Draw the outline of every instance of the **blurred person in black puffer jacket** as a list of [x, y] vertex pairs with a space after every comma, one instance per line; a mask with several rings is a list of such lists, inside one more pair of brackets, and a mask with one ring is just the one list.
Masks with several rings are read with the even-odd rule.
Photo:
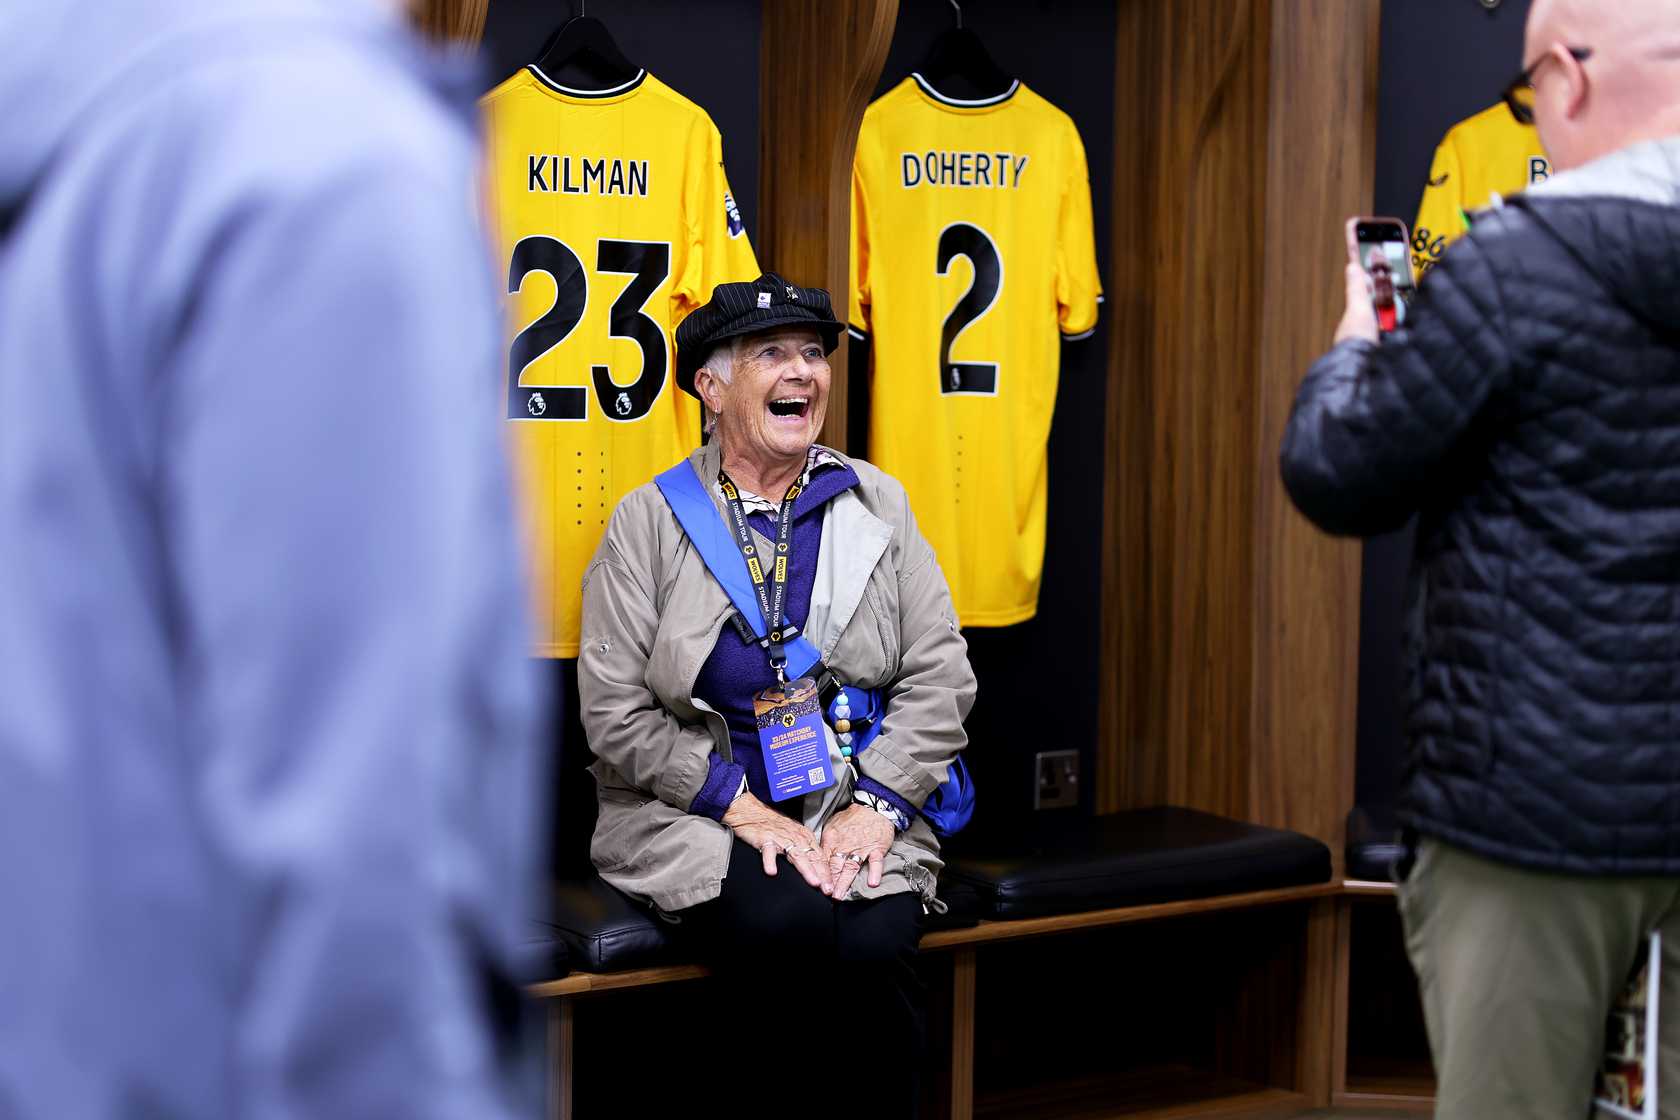
[[1409, 951], [1421, 982], [1443, 1117], [1585, 1117], [1604, 1047], [1608, 1012], [1648, 934], [1663, 932], [1659, 1038], [1662, 1117], [1680, 1117], [1680, 1], [1535, 0], [1526, 32], [1524, 72], [1507, 94], [1515, 112], [1532, 112], [1556, 173], [1548, 182], [1481, 216], [1430, 275], [1403, 329], [1379, 341], [1365, 276], [1350, 264], [1346, 310], [1333, 347], [1307, 372], [1282, 446], [1283, 481], [1302, 512], [1329, 533], [1370, 536], [1419, 518], [1407, 613], [1408, 773], [1402, 809], [1413, 854], [1397, 870]]

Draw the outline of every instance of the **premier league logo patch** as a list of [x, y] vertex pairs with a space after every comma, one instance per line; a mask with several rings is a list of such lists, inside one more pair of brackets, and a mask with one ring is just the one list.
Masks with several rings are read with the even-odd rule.
[[740, 212], [731, 195], [726, 193], [724, 203], [726, 214], [727, 229], [731, 238], [738, 237], [744, 233], [744, 224]]
[[529, 412], [532, 416], [539, 417], [546, 413], [546, 402], [541, 392], [534, 392], [528, 397], [527, 406]]

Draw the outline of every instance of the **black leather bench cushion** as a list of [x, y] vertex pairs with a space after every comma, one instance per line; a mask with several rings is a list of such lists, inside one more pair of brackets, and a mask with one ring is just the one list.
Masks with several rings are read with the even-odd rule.
[[[1322, 843], [1300, 834], [1237, 822], [1192, 810], [1156, 808], [1093, 818], [1057, 813], [1013, 833], [979, 841], [953, 855], [941, 876], [940, 896], [951, 912], [929, 916], [928, 929], [969, 927], [979, 918], [1022, 918], [1237, 893], [1328, 881], [1331, 855]], [[668, 930], [652, 912], [593, 876], [556, 884], [550, 918], [539, 924], [563, 944], [571, 967], [593, 972], [615, 971], [675, 962]]]
[[592, 874], [585, 879], [561, 881], [555, 885], [549, 919], [541, 924], [566, 946], [571, 967], [592, 972], [624, 970], [672, 962], [670, 940], [661, 920], [648, 910]]
[[1164, 807], [1093, 817], [1059, 813], [1045, 814], [1014, 834], [977, 840], [973, 848], [957, 843], [941, 879], [970, 884], [980, 895], [983, 918], [1014, 919], [1248, 892], [1329, 881], [1331, 854], [1322, 842], [1296, 833], [1243, 823], [1192, 810]]
[[570, 955], [568, 945], [553, 935], [552, 927], [545, 923], [534, 923], [528, 935], [519, 947], [515, 965], [517, 981], [522, 984], [537, 983], [565, 978], [571, 970]]
[[931, 907], [924, 920], [924, 932], [972, 927], [978, 924], [982, 907], [979, 895], [972, 883], [952, 879], [942, 874], [938, 886], [938, 899], [946, 906], [943, 915]]
[[1355, 807], [1349, 814], [1347, 822], [1346, 878], [1386, 882], [1391, 881], [1391, 868], [1403, 853], [1398, 824], [1389, 810]]

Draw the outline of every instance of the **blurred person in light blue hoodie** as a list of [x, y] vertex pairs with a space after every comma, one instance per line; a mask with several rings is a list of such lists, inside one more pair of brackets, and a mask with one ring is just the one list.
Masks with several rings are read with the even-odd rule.
[[525, 609], [495, 397], [497, 316], [488, 258], [476, 232], [470, 87], [424, 56], [395, 5], [374, 0], [86, 0], [0, 5], [0, 1114], [0, 1120], [283, 1117], [498, 1118], [529, 1114], [514, 957], [535, 893], [545, 771], [538, 750], [541, 699], [526, 660]]

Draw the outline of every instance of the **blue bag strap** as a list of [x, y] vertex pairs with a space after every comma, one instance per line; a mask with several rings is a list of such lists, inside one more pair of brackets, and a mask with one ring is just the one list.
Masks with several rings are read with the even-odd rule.
[[[655, 477], [656, 484], [709, 571], [725, 591], [741, 618], [745, 620], [757, 638], [762, 639], [762, 610], [752, 589], [751, 578], [728, 527], [691, 462], [684, 460]], [[802, 676], [820, 661], [820, 653], [801, 633], [786, 642], [784, 647], [788, 660], [785, 670], [790, 679]]]
[[[923, 804], [920, 812], [938, 835], [948, 837], [957, 833], [971, 821], [975, 808], [974, 784], [960, 755], [948, 766], [946, 777]], [[881, 730], [884, 719], [882, 690], [843, 686], [835, 703], [844, 702], [856, 728], [860, 719], [866, 722], [851, 744], [857, 756], [867, 750]]]
[[948, 837], [957, 833], [971, 821], [975, 808], [975, 794], [972, 780], [960, 755], [948, 768], [946, 778], [924, 805], [921, 813], [937, 834]]
[[[762, 616], [746, 567], [721, 515], [692, 464], [687, 459], [657, 476], [655, 481], [689, 539], [742, 618], [749, 621]], [[966, 825], [974, 812], [974, 789], [960, 756], [949, 768], [947, 777], [921, 811], [938, 833], [949, 836]], [[880, 731], [883, 715], [881, 690], [843, 686], [834, 703], [844, 699], [851, 711], [870, 720], [855, 746], [857, 754], [866, 749]], [[802, 676], [820, 661], [820, 653], [801, 633], [784, 645], [789, 660], [785, 671], [792, 677]], [[752, 625], [753, 634], [761, 639], [760, 627]]]

